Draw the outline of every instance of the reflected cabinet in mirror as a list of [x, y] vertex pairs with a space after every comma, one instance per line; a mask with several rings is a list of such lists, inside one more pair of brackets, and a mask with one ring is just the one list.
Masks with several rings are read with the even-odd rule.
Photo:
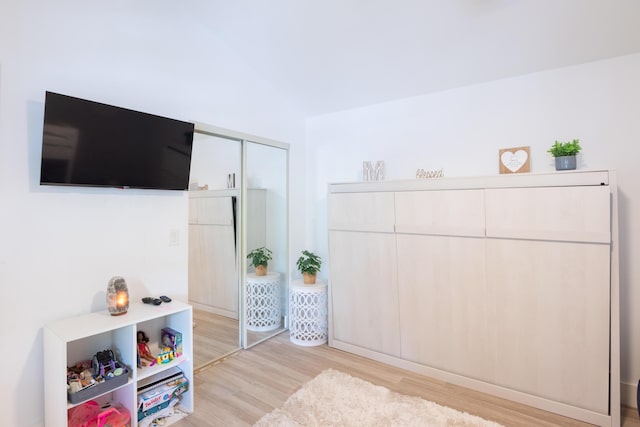
[[239, 296], [240, 283], [239, 266], [239, 202], [240, 191], [233, 178], [241, 175], [241, 141], [195, 132], [190, 175], [189, 201], [188, 287], [189, 303], [193, 306], [194, 328], [193, 332], [194, 348], [194, 369], [198, 369], [237, 350], [240, 346], [240, 325], [241, 311]]
[[281, 332], [287, 327], [288, 309], [288, 153], [287, 147], [249, 141], [244, 141], [244, 179], [246, 195], [245, 200], [246, 248], [244, 266], [245, 347], [249, 347]]

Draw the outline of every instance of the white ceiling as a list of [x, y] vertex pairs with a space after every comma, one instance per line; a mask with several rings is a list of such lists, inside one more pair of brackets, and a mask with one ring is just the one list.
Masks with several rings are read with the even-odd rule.
[[217, 0], [209, 3], [209, 12], [200, 16], [201, 24], [212, 31], [214, 36], [231, 49], [267, 83], [291, 98], [306, 115], [315, 115], [545, 70], [640, 52], [640, 0], [280, 0]]

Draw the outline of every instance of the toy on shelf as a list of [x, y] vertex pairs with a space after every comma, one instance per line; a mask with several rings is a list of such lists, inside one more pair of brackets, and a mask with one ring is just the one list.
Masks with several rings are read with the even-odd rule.
[[165, 364], [170, 362], [174, 359], [175, 355], [173, 350], [169, 347], [164, 347], [162, 351], [158, 354], [157, 359], [156, 359], [158, 364]]
[[148, 379], [149, 383], [140, 385], [138, 389], [138, 426], [145, 426], [152, 425], [154, 420], [170, 415], [174, 412], [174, 406], [181, 400], [181, 395], [189, 389], [189, 383], [183, 372], [178, 367], [170, 367], [162, 374], [163, 378]]
[[124, 372], [122, 366], [118, 363], [112, 350], [108, 349], [108, 350], [99, 351], [94, 356], [92, 361], [93, 375], [97, 380], [113, 378], [120, 375]]
[[145, 361], [151, 362], [153, 363], [156, 359], [152, 354], [147, 343], [150, 341], [146, 334], [142, 331], [138, 331], [137, 334], [138, 359], [138, 366], [140, 367], [147, 366], [147, 363]]
[[91, 360], [81, 361], [77, 363], [72, 367], [68, 367], [67, 372], [67, 381], [70, 393], [75, 393], [86, 387], [92, 385], [96, 382], [93, 377], [93, 373], [91, 367]]
[[128, 380], [128, 369], [118, 361], [113, 351], [108, 349], [96, 353], [92, 359], [76, 363], [75, 366], [67, 368], [67, 388], [68, 398], [71, 403], [75, 404], [99, 395], [125, 384]]
[[130, 426], [131, 416], [129, 410], [121, 405], [108, 403], [102, 406], [92, 399], [82, 404], [71, 409], [68, 415], [68, 423], [69, 427], [104, 426], [123, 427]]
[[175, 359], [183, 355], [182, 333], [175, 330], [169, 327], [166, 327], [161, 330], [161, 344], [163, 347], [167, 347], [171, 348], [174, 353]]

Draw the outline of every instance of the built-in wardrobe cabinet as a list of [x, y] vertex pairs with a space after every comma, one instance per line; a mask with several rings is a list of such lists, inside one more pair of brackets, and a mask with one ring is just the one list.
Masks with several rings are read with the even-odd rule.
[[189, 191], [189, 301], [194, 307], [231, 318], [238, 319], [238, 270], [236, 258], [236, 215], [234, 215], [234, 205], [236, 198], [237, 190], [212, 190], [208, 191]]
[[615, 172], [592, 171], [413, 181], [336, 184], [329, 185], [328, 212], [330, 267], [330, 346], [345, 350], [448, 381], [599, 425], [619, 425], [619, 319], [617, 249], [617, 194]]
[[[238, 308], [239, 304], [238, 293], [239, 285], [238, 272], [239, 264], [236, 257], [239, 220], [237, 202], [238, 189], [227, 190], [206, 190], [189, 192], [189, 302], [196, 308], [238, 320]], [[249, 202], [252, 209], [248, 216], [248, 235], [247, 239], [248, 247], [253, 248], [264, 246], [266, 239], [266, 226], [265, 222], [266, 198], [264, 189], [248, 189]]]

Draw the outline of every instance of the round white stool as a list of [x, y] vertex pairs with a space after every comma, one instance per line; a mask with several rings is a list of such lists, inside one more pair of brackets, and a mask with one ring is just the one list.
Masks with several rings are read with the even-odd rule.
[[281, 324], [281, 304], [280, 273], [275, 272], [271, 272], [263, 276], [256, 276], [254, 272], [247, 274], [246, 284], [247, 300], [247, 317], [246, 321], [247, 329], [254, 331], [269, 331], [278, 328]]
[[292, 281], [290, 288], [290, 302], [289, 306], [290, 314], [290, 341], [297, 345], [306, 346], [314, 346], [323, 344], [327, 342], [328, 335], [327, 304], [328, 299], [327, 294], [327, 284], [319, 282], [313, 285], [306, 285], [300, 280]]

